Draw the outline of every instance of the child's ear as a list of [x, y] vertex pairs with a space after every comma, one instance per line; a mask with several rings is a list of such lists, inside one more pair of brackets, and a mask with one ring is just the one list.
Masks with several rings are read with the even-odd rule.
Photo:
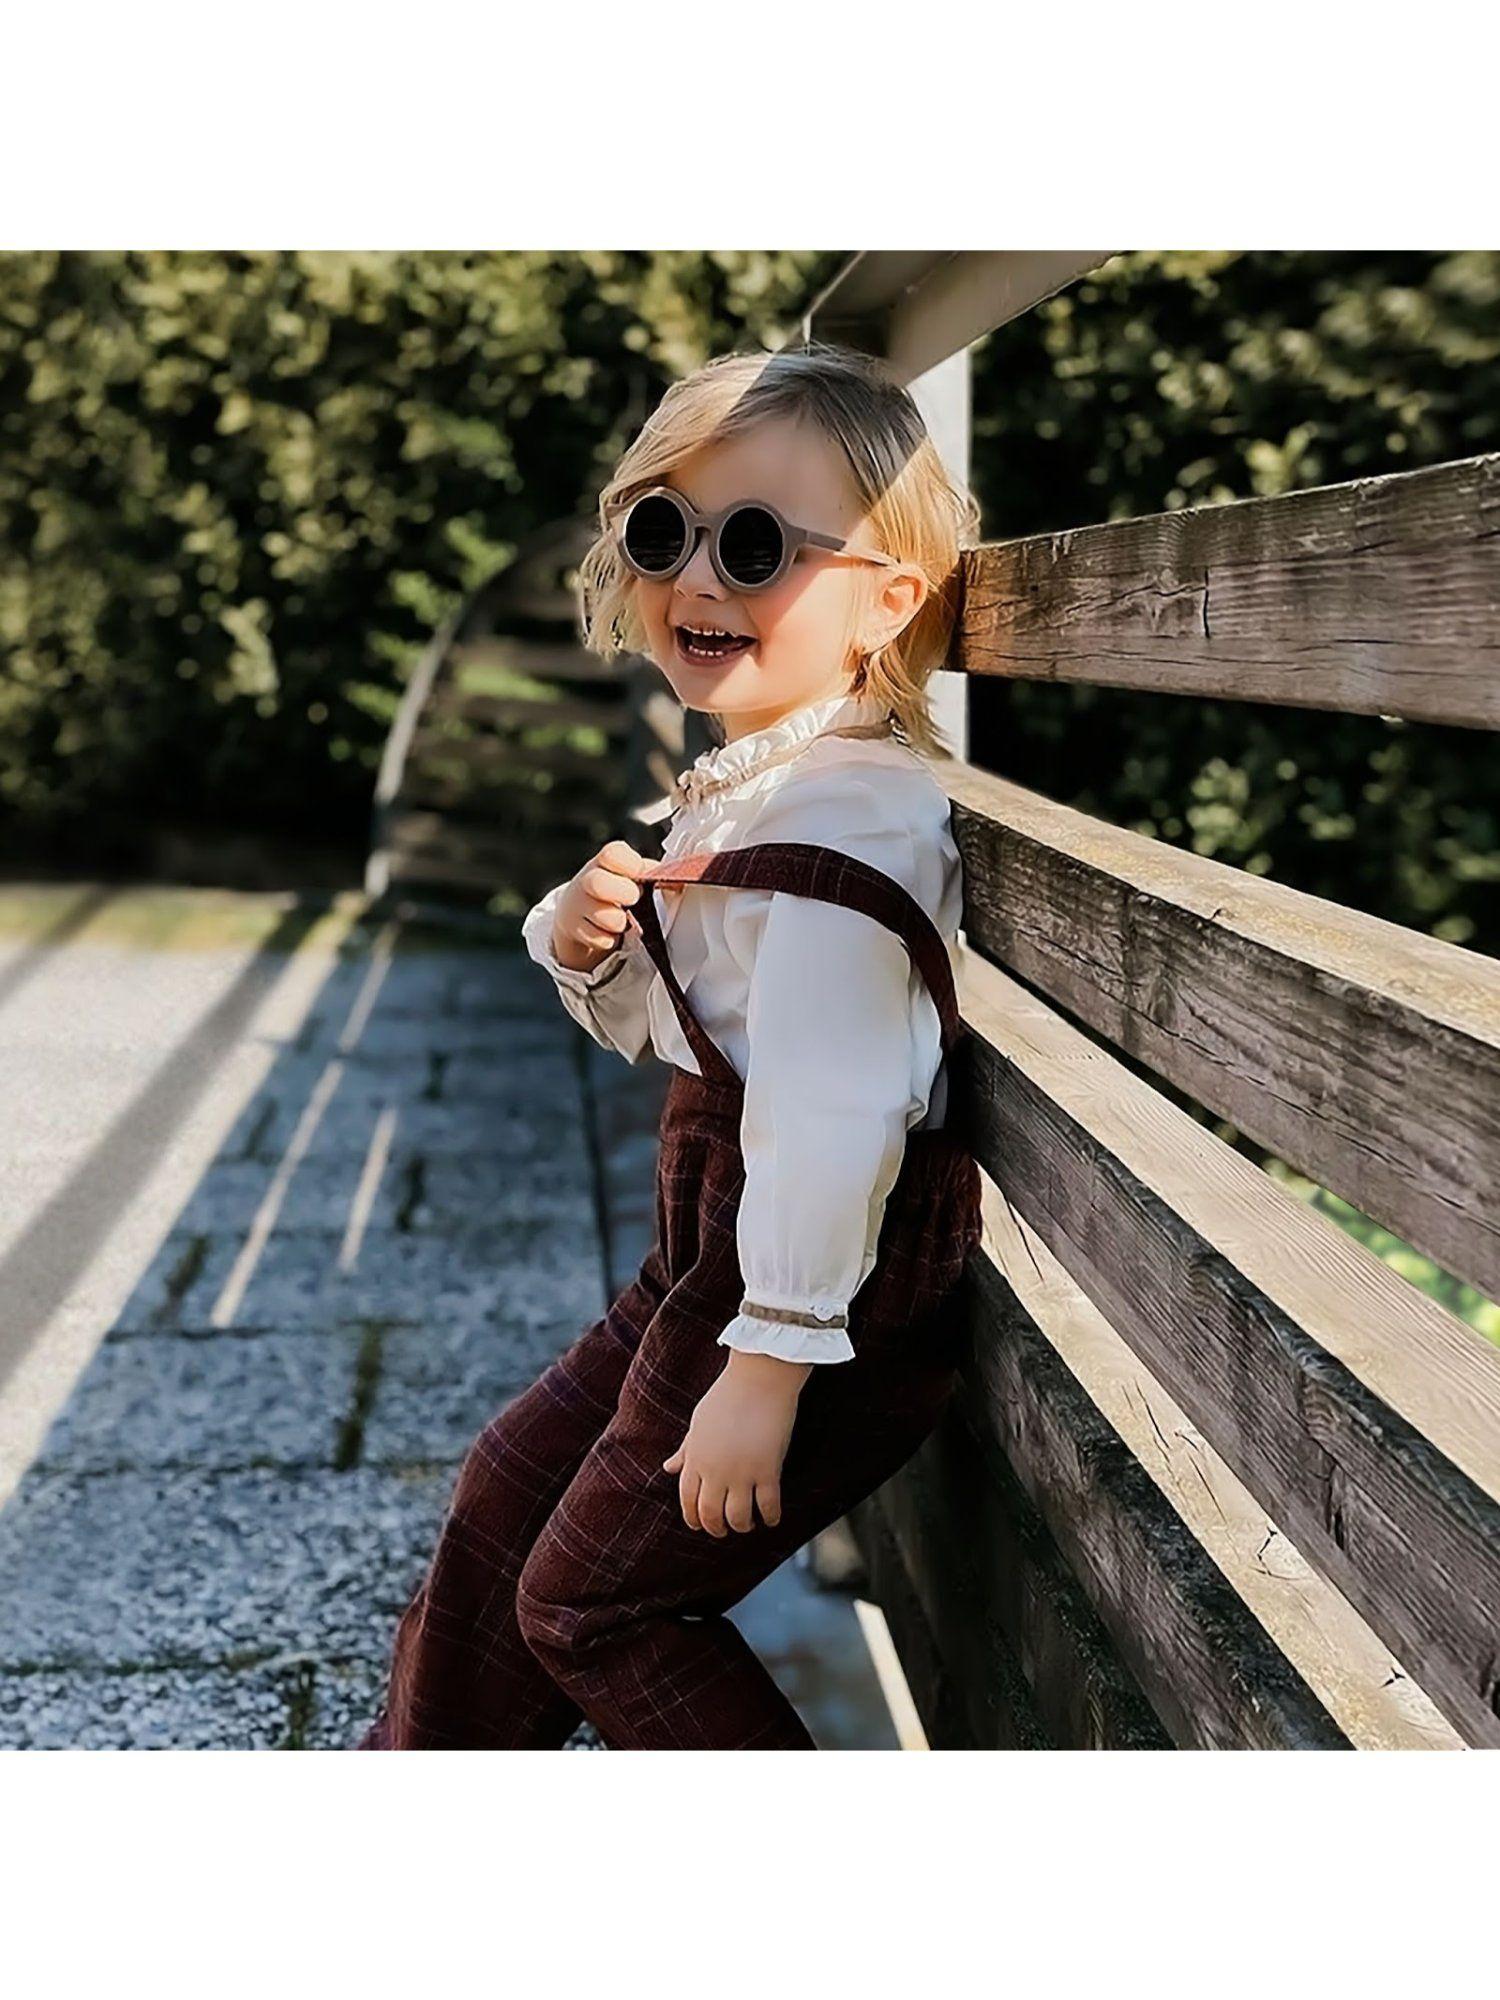
[[886, 571], [876, 589], [874, 651], [894, 640], [918, 614], [929, 593], [929, 584], [923, 572], [914, 565]]

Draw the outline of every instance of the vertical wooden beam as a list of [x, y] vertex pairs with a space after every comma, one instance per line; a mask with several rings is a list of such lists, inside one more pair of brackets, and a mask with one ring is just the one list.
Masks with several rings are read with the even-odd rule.
[[[941, 458], [952, 477], [964, 488], [968, 486], [971, 462], [971, 352], [966, 346], [914, 379], [908, 386]], [[932, 715], [948, 749], [956, 758], [967, 759], [969, 744], [968, 711], [969, 676], [942, 669], [931, 678]]]
[[[909, 389], [945, 466], [962, 487], [969, 484], [972, 445], [970, 351], [967, 343], [953, 348], [945, 335], [928, 346], [944, 356], [913, 375], [895, 349], [916, 353], [912, 328], [923, 316], [914, 298], [936, 267], [977, 261], [960, 254], [927, 252], [867, 253], [860, 253], [809, 307], [802, 320], [801, 337], [833, 339], [886, 360]], [[969, 677], [942, 669], [931, 681], [932, 713], [941, 738], [956, 758], [968, 757]], [[1002, 253], [993, 261], [1002, 266], [1011, 258], [1018, 269], [1006, 268], [1006, 311], [1021, 311], [1031, 296], [1044, 296], [1025, 261], [1030, 253]], [[1067, 276], [1048, 267], [1045, 289], [1059, 288]], [[963, 339], [962, 322], [954, 321], [953, 339]]]

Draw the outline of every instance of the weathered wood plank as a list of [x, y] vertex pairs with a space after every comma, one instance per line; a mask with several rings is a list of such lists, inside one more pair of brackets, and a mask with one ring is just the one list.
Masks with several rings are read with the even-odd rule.
[[812, 302], [803, 318], [804, 337], [834, 338], [882, 355], [900, 382], [910, 384], [997, 327], [1017, 318], [1115, 253], [1042, 250], [1017, 251], [881, 251], [856, 253]]
[[973, 1143], [984, 1168], [1305, 1556], [1349, 1599], [1470, 1743], [1500, 1744], [1500, 1503], [1500, 1353], [1315, 1211], [1296, 1200], [1003, 973], [967, 952], [964, 964]]
[[447, 871], [456, 879], [471, 883], [486, 879], [492, 887], [521, 887], [533, 883], [541, 885], [535, 893], [569, 876], [566, 861], [551, 850], [536, 850], [525, 844], [508, 847], [485, 846], [467, 850], [455, 844], [413, 843], [392, 846], [390, 856], [410, 870], [420, 868], [432, 877]]
[[1060, 1363], [989, 1259], [978, 1258], [967, 1281], [976, 1352], [972, 1390], [974, 1419], [994, 1430], [1021, 1485], [1038, 1507], [1071, 1570], [1173, 1741], [1180, 1747], [1211, 1749], [1324, 1749], [1349, 1747], [1347, 1740], [1125, 1446]]
[[538, 838], [585, 839], [587, 829], [605, 822], [618, 810], [618, 803], [602, 790], [572, 786], [546, 790], [523, 784], [490, 788], [417, 770], [410, 775], [410, 785], [392, 809], [393, 814], [419, 813], [441, 818], [458, 827], [495, 825], [531, 829]]
[[487, 863], [458, 859], [428, 851], [408, 851], [393, 847], [387, 855], [389, 885], [446, 889], [467, 894], [489, 896], [503, 888], [513, 886], [507, 872]]
[[1220, 506], [1197, 508], [981, 547], [963, 558], [964, 608], [952, 663], [963, 671], [1392, 716], [1469, 727], [1500, 728], [1500, 453], [1414, 471]]
[[1094, 819], [957, 761], [931, 767], [952, 799], [954, 832], [965, 863], [966, 929], [971, 941], [1197, 1100], [1485, 1292], [1500, 1293], [1500, 962]]
[[388, 815], [400, 791], [409, 745], [459, 632], [465, 629], [474, 615], [480, 593], [473, 594], [435, 631], [419, 658], [404, 691], [382, 751], [371, 807], [370, 850], [366, 863], [365, 886], [371, 896], [381, 896], [389, 885]]
[[509, 814], [485, 811], [485, 801], [462, 800], [460, 809], [437, 808], [413, 798], [391, 814], [391, 844], [450, 846], [457, 850], [503, 852], [513, 848], [535, 852], [540, 848], [577, 855], [575, 868], [588, 858], [587, 831], [609, 823], [609, 811], [599, 806], [585, 815], [585, 808], [571, 804], [568, 811], [548, 810], [544, 799], [538, 807], [518, 808]]
[[647, 694], [641, 703], [638, 718], [638, 727], [643, 738], [679, 763], [689, 756], [686, 740], [686, 713], [673, 696], [665, 690], [657, 689]]
[[597, 532], [588, 516], [579, 514], [555, 519], [524, 538], [494, 580], [492, 627], [506, 632], [517, 622], [567, 629], [576, 623], [579, 597], [571, 577]]
[[979, 1749], [968, 1722], [965, 1702], [946, 1670], [922, 1608], [902, 1564], [894, 1539], [873, 1498], [856, 1509], [850, 1521], [867, 1571], [870, 1598], [881, 1607], [928, 1744], [932, 1751]]
[[595, 702], [581, 699], [508, 697], [467, 694], [441, 681], [432, 691], [424, 711], [424, 723], [453, 721], [496, 732], [551, 729], [580, 726], [598, 729], [611, 736], [624, 736], [632, 726], [632, 718], [623, 701]]
[[568, 864], [571, 858], [561, 847], [541, 846], [523, 839], [466, 842], [455, 836], [425, 839], [404, 838], [394, 841], [390, 851], [412, 861], [422, 860], [434, 866], [450, 865], [490, 871], [498, 879], [509, 879], [522, 866], [528, 878], [541, 872], [553, 871], [555, 880], [563, 880], [574, 871]]
[[1041, 1519], [993, 1445], [974, 1429], [966, 1401], [955, 1402], [927, 1444], [875, 1496], [951, 1681], [964, 1703], [970, 1730], [982, 1748], [1172, 1748], [1172, 1744], [1062, 1559]]
[[457, 882], [472, 886], [484, 881], [496, 887], [566, 879], [582, 862], [578, 845], [560, 834], [520, 826], [498, 827], [460, 823], [446, 816], [416, 811], [392, 813], [388, 849], [392, 866], [406, 879], [438, 879], [446, 872]]
[[984, 1179], [985, 1248], [972, 1264], [970, 1309], [974, 1319], [970, 1398], [1155, 1708], [1181, 1746], [1297, 1748], [1348, 1742], [1361, 1749], [1462, 1749], [1462, 1739], [1348, 1602], [1313, 1569], [1031, 1229]]
[[560, 781], [579, 777], [597, 786], [611, 782], [618, 771], [609, 750], [586, 750], [562, 743], [546, 744], [525, 743], [487, 735], [458, 736], [437, 725], [425, 724], [414, 736], [408, 760], [404, 787], [420, 782], [421, 774], [436, 768], [457, 774], [476, 786], [503, 786], [508, 779], [546, 773]]
[[653, 782], [663, 794], [669, 792], [678, 775], [680, 760], [659, 746], [649, 746], [645, 752], [644, 765]]
[[496, 672], [543, 682], [618, 681], [622, 667], [567, 641], [531, 640], [508, 636], [496, 636], [453, 648], [452, 660], [457, 685], [468, 692], [467, 676]]

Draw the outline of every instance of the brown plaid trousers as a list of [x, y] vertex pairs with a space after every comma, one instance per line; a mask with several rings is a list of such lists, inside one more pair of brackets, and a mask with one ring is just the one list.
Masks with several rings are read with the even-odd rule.
[[[702, 1074], [674, 1066], [660, 1123], [655, 1237], [638, 1273], [599, 1320], [483, 1430], [461, 1466], [431, 1567], [398, 1624], [386, 1702], [359, 1749], [559, 1748], [585, 1716], [610, 1748], [815, 1748], [808, 1730], [724, 1613], [799, 1547], [896, 1472], [932, 1429], [955, 1382], [954, 1286], [980, 1233], [979, 1174], [951, 1112], [944, 1128], [912, 1131], [883, 1218], [874, 1267], [849, 1305], [852, 1360], [815, 1367], [803, 1391], [783, 1471], [781, 1523], [716, 1539], [681, 1519], [677, 1478], [661, 1469], [727, 1358], [717, 1339], [744, 1295], [735, 1228], [745, 1171], [739, 1145], [742, 1080], [693, 1015], [672, 969], [650, 887], [634, 911]], [[836, 850], [805, 843], [774, 842], [654, 863], [650, 882], [775, 889], [860, 909], [901, 936], [939, 1008], [944, 1056], [950, 1063], [964, 1036], [946, 946], [925, 911], [893, 878]]]

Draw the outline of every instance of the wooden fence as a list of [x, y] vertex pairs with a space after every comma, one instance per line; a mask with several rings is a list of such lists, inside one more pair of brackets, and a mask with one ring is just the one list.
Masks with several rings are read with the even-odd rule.
[[[970, 1035], [952, 1096], [986, 1175], [986, 1238], [963, 1282], [970, 1345], [962, 1393], [939, 1432], [852, 1523], [930, 1742], [936, 1747], [1435, 1747], [1500, 1744], [1500, 1351], [1214, 1134], [1184, 1103], [1218, 1116], [1492, 1297], [1500, 1290], [1500, 964], [1090, 817], [966, 762], [966, 688], [977, 675], [1055, 679], [1485, 728], [1500, 724], [1500, 457], [989, 546], [965, 554], [961, 624], [934, 705], [957, 756], [937, 763], [967, 872], [962, 991]], [[370, 887], [531, 901], [654, 796], [705, 742], [648, 667], [622, 677], [579, 651], [566, 572], [592, 531], [572, 522], [548, 533], [459, 611], [429, 649], [393, 728], [377, 796]], [[809, 309], [804, 330], [880, 351], [911, 387], [942, 450], [967, 477], [969, 343], [1099, 264], [1102, 252], [859, 255]]]
[[[1500, 1296], [1500, 963], [1094, 819], [973, 766], [961, 756], [933, 765], [949, 793], [966, 873], [963, 1003], [972, 1032], [955, 1096], [986, 1174], [987, 1238], [964, 1281], [971, 1350], [959, 1403], [918, 1459], [860, 1510], [854, 1526], [931, 1744], [941, 1747], [1455, 1747], [1500, 1744], [1500, 1352], [1183, 1109], [1183, 1097], [1219, 1116], [1489, 1295]], [[1500, 456], [984, 547], [965, 554], [962, 616], [940, 712], [962, 752], [964, 676], [1066, 680], [1493, 729], [1500, 721]], [[857, 257], [810, 308], [803, 330], [882, 352], [909, 384], [958, 470], [966, 474], [967, 344], [1101, 261], [1101, 253], [881, 253]]]
[[[476, 905], [513, 918], [630, 821], [628, 814], [664, 793], [681, 764], [708, 742], [698, 717], [686, 717], [649, 662], [636, 661], [624, 671], [582, 649], [578, 635], [578, 602], [569, 578], [595, 531], [591, 521], [576, 519], [556, 523], [531, 539], [506, 566], [465, 600], [434, 637], [412, 675], [389, 733], [375, 792], [366, 887], [373, 897]], [[626, 835], [646, 853], [659, 847], [659, 832], [645, 826]]]

